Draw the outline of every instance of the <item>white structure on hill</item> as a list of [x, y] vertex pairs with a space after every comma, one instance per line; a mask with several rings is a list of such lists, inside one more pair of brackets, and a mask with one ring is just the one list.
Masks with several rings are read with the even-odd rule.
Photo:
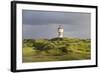
[[63, 28], [61, 25], [59, 25], [58, 30], [58, 38], [63, 38], [64, 29]]

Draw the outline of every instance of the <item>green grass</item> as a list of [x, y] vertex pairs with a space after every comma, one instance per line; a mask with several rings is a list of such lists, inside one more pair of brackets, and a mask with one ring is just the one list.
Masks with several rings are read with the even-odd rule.
[[23, 42], [23, 48], [22, 50], [23, 54], [22, 52], [23, 60], [21, 60], [25, 63], [32, 62], [40, 62], [55, 61], [62, 61], [81, 60], [91, 59], [91, 47], [90, 43], [91, 43], [90, 39], [84, 39], [68, 38], [64, 38], [60, 39], [58, 38], [55, 38], [51, 39], [36, 39], [38, 40], [30, 39], [24, 39]]

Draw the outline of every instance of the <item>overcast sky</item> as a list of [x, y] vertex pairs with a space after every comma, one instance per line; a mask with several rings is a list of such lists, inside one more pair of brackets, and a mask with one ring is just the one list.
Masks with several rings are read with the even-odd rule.
[[90, 21], [91, 23], [90, 19], [91, 17], [89, 16], [92, 16], [88, 13], [84, 13], [68, 12], [61, 12], [45, 11], [41, 11], [27, 10], [23, 10], [22, 13], [22, 22], [23, 26], [22, 30], [23, 28], [22, 36], [23, 34], [23, 39], [29, 39], [44, 38], [52, 38], [57, 37], [57, 29], [59, 25], [62, 25], [64, 29], [64, 37], [80, 38], [90, 38], [90, 26], [91, 28], [90, 23], [91, 25]]

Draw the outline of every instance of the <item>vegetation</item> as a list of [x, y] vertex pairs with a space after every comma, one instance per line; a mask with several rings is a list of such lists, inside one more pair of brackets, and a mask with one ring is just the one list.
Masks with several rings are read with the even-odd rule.
[[81, 60], [90, 59], [91, 57], [91, 52], [90, 54], [91, 50], [91, 46], [90, 42], [91, 43], [90, 39], [85, 39], [69, 38], [54, 38], [52, 39], [24, 39], [23, 42], [23, 56], [22, 54], [23, 58], [23, 62], [37, 62], [52, 61], [57, 61], [72, 60]]

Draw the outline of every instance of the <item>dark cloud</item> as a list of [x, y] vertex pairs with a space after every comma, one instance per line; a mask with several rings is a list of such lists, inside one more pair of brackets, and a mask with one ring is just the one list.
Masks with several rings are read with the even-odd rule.
[[88, 13], [84, 13], [68, 12], [59, 12], [45, 11], [41, 11], [27, 10], [23, 10], [22, 13], [23, 30], [23, 38], [50, 38], [57, 37], [57, 29], [60, 24], [63, 25], [64, 31], [64, 36], [67, 37], [71, 37], [86, 38], [90, 38], [90, 14]]

